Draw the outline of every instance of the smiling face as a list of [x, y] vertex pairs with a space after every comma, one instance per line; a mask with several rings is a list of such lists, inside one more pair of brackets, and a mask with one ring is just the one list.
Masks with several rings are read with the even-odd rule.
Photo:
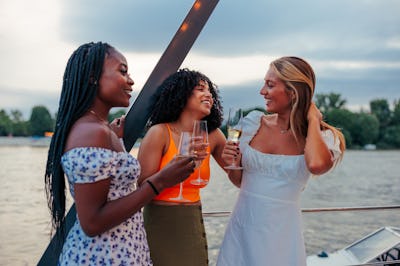
[[291, 91], [286, 88], [286, 84], [280, 79], [278, 77], [276, 73], [270, 68], [266, 74], [264, 80], [264, 84], [260, 91], [260, 93], [266, 101], [266, 111], [272, 113], [285, 113], [291, 111], [291, 106], [293, 94]]
[[201, 114], [199, 118], [203, 118], [211, 113], [211, 109], [214, 102], [210, 90], [209, 85], [206, 81], [200, 80], [197, 86], [195, 86], [190, 97], [189, 98], [186, 107], [191, 110], [195, 112], [199, 112]]
[[130, 77], [128, 73], [128, 67], [126, 59], [121, 53], [114, 49], [109, 49], [104, 62], [103, 71], [100, 78], [99, 83], [98, 99], [110, 108], [115, 107], [128, 107], [129, 105], [130, 94], [132, 91], [132, 86], [134, 82]]

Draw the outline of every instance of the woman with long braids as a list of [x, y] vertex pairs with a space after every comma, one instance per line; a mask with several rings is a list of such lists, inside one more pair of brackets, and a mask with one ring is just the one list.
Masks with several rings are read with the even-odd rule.
[[228, 224], [217, 262], [217, 266], [262, 266], [266, 265], [293, 266], [306, 266], [306, 255], [301, 226], [300, 195], [311, 175], [321, 175], [330, 170], [341, 158], [345, 149], [345, 142], [342, 132], [324, 122], [320, 112], [312, 101], [316, 82], [313, 68], [304, 60], [297, 57], [282, 57], [272, 62], [264, 78], [264, 84], [259, 94], [265, 99], [267, 115], [258, 111], [250, 112], [242, 122], [243, 130], [239, 145], [240, 149], [234, 143], [228, 142], [223, 153], [223, 158], [229, 163], [234, 155], [241, 159], [242, 170], [228, 170], [228, 174], [231, 179], [236, 180], [235, 184], [240, 184], [240, 193]]
[[207, 243], [201, 208], [200, 189], [204, 188], [206, 184], [199, 185], [191, 183], [197, 179], [199, 171], [202, 179], [209, 180], [210, 176], [210, 154], [220, 166], [225, 166], [221, 156], [226, 140], [219, 127], [222, 121], [222, 108], [217, 89], [207, 76], [197, 71], [186, 69], [181, 69], [171, 75], [159, 86], [154, 105], [149, 121], [150, 127], [141, 143], [138, 154], [138, 158], [143, 168], [138, 182], [144, 185], [151, 176], [164, 169], [165, 165], [177, 152], [178, 143], [181, 132], [186, 131], [192, 132], [195, 120], [206, 120], [209, 131], [207, 153], [201, 155], [203, 160], [195, 172], [182, 184], [183, 188], [182, 192], [186, 202], [175, 199], [180, 192], [180, 185], [166, 189], [145, 206], [144, 211], [145, 226], [148, 237], [152, 260], [156, 266], [201, 266], [208, 265], [208, 254]]
[[[107, 118], [111, 107], [128, 107], [133, 82], [128, 73], [128, 66], [125, 57], [114, 48], [104, 42], [82, 44], [71, 56], [65, 70], [55, 130], [49, 149], [45, 178], [48, 205], [52, 214], [53, 229], [57, 230], [57, 237], [63, 248], [59, 258], [59, 265], [152, 265], [144, 227], [141, 208], [148, 203], [163, 189], [181, 182], [194, 171], [194, 158], [175, 159], [162, 170], [149, 177], [141, 187], [136, 189], [136, 182], [140, 173], [140, 163], [126, 151], [120, 141], [123, 132], [124, 118], [116, 119], [109, 125]], [[70, 192], [75, 203], [77, 212], [77, 220], [66, 237], [63, 229], [65, 218], [65, 187], [64, 173], [68, 180]]]

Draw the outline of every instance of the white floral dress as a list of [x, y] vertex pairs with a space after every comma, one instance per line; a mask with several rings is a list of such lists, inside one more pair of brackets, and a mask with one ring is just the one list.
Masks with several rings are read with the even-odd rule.
[[[267, 265], [276, 266], [306, 266], [306, 256], [302, 230], [300, 202], [300, 196], [311, 174], [306, 166], [304, 155], [283, 155], [263, 153], [252, 148], [249, 144], [259, 128], [262, 115], [261, 111], [253, 111], [243, 120], [243, 132], [240, 142], [243, 170], [242, 181], [239, 195], [226, 230], [223, 242], [221, 246], [217, 263], [218, 266], [263, 266]], [[336, 158], [340, 155], [339, 141], [335, 142], [333, 133], [328, 129], [322, 133], [325, 142]]]
[[[95, 237], [90, 237], [86, 235], [82, 229], [78, 216], [75, 223], [69, 232], [59, 259], [59, 265], [152, 265], [143, 222], [142, 211], [138, 212], [121, 224]], [[69, 182], [71, 195], [74, 197], [74, 184], [79, 183], [91, 183], [110, 178], [111, 181], [108, 196], [109, 201], [123, 197], [133, 192], [136, 188], [137, 179], [140, 173], [140, 166], [137, 160], [127, 152], [117, 152], [102, 148], [94, 147], [85, 147], [81, 148], [75, 148], [67, 152], [62, 156], [61, 163]]]

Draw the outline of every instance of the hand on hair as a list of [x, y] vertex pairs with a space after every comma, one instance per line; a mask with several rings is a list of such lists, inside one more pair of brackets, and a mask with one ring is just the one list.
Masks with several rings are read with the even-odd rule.
[[308, 122], [309, 122], [314, 119], [320, 122], [323, 120], [323, 116], [322, 114], [315, 104], [316, 103], [311, 103], [310, 107], [308, 111], [307, 118]]

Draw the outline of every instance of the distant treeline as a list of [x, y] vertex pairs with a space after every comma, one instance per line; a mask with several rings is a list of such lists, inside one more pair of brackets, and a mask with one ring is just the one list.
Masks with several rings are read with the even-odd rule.
[[[325, 121], [332, 125], [341, 129], [345, 136], [347, 147], [353, 149], [359, 149], [368, 144], [375, 144], [378, 149], [396, 149], [400, 148], [400, 99], [394, 100], [391, 108], [386, 99], [377, 99], [373, 100], [369, 103], [370, 111], [361, 110], [357, 112], [352, 112], [346, 108], [346, 100], [341, 98], [341, 94], [332, 93], [328, 94], [319, 94], [315, 95], [315, 102], [323, 114]], [[9, 113], [2, 109], [0, 111], [0, 136], [44, 136], [44, 132], [53, 131], [55, 123], [56, 113], [53, 117], [45, 106], [33, 106], [29, 120], [25, 121], [20, 110], [13, 110]], [[125, 114], [125, 110], [121, 109], [115, 112], [111, 112], [109, 119], [110, 122], [115, 118]], [[266, 111], [261, 107], [256, 107], [245, 110], [245, 114], [253, 110]], [[227, 132], [224, 124], [221, 128], [223, 132]]]
[[[4, 109], [0, 109], [0, 136], [17, 136], [15, 137], [40, 136], [38, 137], [44, 136], [45, 132], [50, 132], [54, 131], [55, 123], [57, 114], [51, 115], [49, 111], [44, 105], [33, 106], [30, 117], [27, 121], [23, 119], [22, 112], [18, 110], [13, 110], [8, 114]], [[110, 114], [108, 118], [110, 122], [115, 118], [125, 114], [125, 110], [119, 110], [115, 112]]]

